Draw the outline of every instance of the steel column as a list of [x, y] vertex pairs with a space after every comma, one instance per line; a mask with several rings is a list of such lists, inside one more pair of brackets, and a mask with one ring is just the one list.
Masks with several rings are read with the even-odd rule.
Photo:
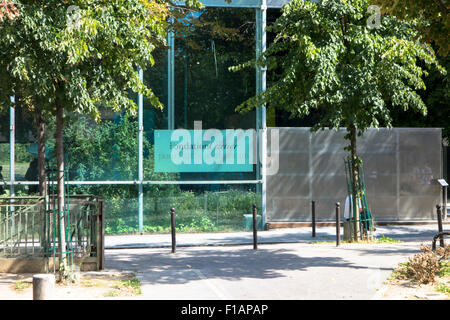
[[[144, 208], [143, 198], [143, 148], [143, 95], [139, 93], [138, 100], [138, 179], [139, 183], [138, 188], [138, 230], [141, 234], [143, 231], [143, 206]], [[139, 79], [143, 82], [143, 71], [140, 67], [139, 72]]]
[[169, 45], [168, 54], [168, 66], [167, 64], [168, 70], [168, 130], [175, 130], [174, 112], [175, 106], [175, 85], [174, 66], [175, 62], [174, 61], [175, 41], [173, 32], [168, 32], [168, 47]]
[[11, 102], [10, 113], [10, 197], [14, 197], [14, 191], [15, 171], [15, 106], [13, 106], [15, 103], [15, 98], [16, 97], [12, 96], [10, 98]]
[[[266, 176], [267, 138], [266, 115], [266, 109], [265, 105], [263, 105], [256, 109], [256, 116], [257, 148], [257, 162], [256, 171], [257, 179], [262, 181], [261, 186], [257, 185], [257, 192], [261, 192], [261, 215], [263, 226], [265, 226], [266, 220]], [[256, 9], [256, 58], [259, 58], [266, 50], [266, 19], [267, 13], [266, 0], [261, 0], [261, 7]], [[258, 94], [266, 91], [266, 68], [256, 67], [256, 94]]]

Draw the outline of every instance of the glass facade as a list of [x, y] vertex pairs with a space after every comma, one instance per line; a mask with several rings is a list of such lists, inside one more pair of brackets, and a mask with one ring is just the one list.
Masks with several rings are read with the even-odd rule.
[[[205, 8], [195, 13], [188, 14], [184, 20], [186, 27], [183, 32], [173, 32], [168, 35], [168, 49], [159, 49], [153, 53], [156, 65], [142, 72], [143, 79], [164, 105], [163, 111], [153, 108], [145, 97], [133, 97], [140, 108], [136, 117], [121, 113], [112, 113], [106, 107], [101, 111], [101, 122], [96, 122], [87, 116], [66, 114], [64, 137], [70, 193], [99, 195], [106, 199], [106, 234], [138, 232], [169, 232], [170, 207], [174, 207], [177, 212], [177, 226], [180, 231], [188, 232], [241, 230], [246, 228], [244, 214], [251, 213], [253, 203], [256, 203], [260, 214], [264, 209], [262, 194], [263, 184], [259, 160], [248, 171], [162, 172], [155, 170], [155, 134], [157, 130], [194, 129], [196, 122], [200, 122], [203, 130], [249, 129], [260, 130], [263, 126], [264, 108], [243, 115], [234, 111], [237, 106], [263, 88], [263, 72], [254, 69], [232, 72], [229, 68], [253, 59], [264, 50], [263, 38], [266, 7], [264, 1], [234, 1], [230, 3], [215, 0], [204, 2]], [[14, 130], [10, 130], [10, 114], [0, 115], [0, 163], [5, 192], [11, 188], [16, 195], [37, 194], [37, 153], [36, 126], [33, 113], [16, 106], [12, 111], [12, 118], [15, 122]], [[49, 169], [55, 167], [55, 122], [48, 121], [46, 129], [46, 156]], [[9, 148], [12, 136], [14, 155], [10, 157]], [[261, 140], [256, 136], [255, 144], [260, 148]], [[14, 177], [9, 175], [11, 167]]]
[[[335, 135], [318, 134], [312, 137], [307, 129], [280, 131], [280, 150], [287, 150], [280, 160], [280, 168], [278, 174], [265, 176], [264, 172], [266, 157], [262, 156], [246, 171], [165, 172], [157, 169], [155, 154], [157, 132], [161, 130], [194, 129], [199, 121], [203, 130], [252, 129], [257, 133], [254, 143], [258, 152], [265, 154], [265, 135], [259, 135], [266, 127], [297, 126], [310, 126], [315, 120], [313, 115], [299, 124], [282, 112], [264, 106], [246, 114], [234, 112], [238, 105], [254, 94], [265, 91], [267, 71], [248, 69], [233, 73], [229, 68], [253, 59], [264, 50], [275, 35], [265, 32], [265, 26], [274, 22], [280, 14], [280, 8], [285, 1], [225, 0], [202, 1], [206, 8], [188, 15], [183, 19], [186, 29], [168, 34], [168, 48], [153, 51], [155, 66], [141, 72], [143, 79], [164, 105], [164, 110], [156, 110], [145, 97], [133, 96], [139, 107], [137, 117], [102, 109], [100, 122], [96, 123], [90, 117], [68, 114], [64, 134], [66, 158], [71, 193], [104, 196], [106, 204], [106, 234], [141, 232], [168, 232], [170, 224], [169, 208], [174, 207], [177, 213], [178, 230], [187, 232], [246, 230], [245, 214], [251, 213], [252, 204], [256, 203], [263, 221], [308, 221], [310, 200], [320, 194], [332, 194], [346, 185], [343, 167], [344, 148], [340, 133]], [[17, 105], [10, 113], [0, 114], [0, 194], [9, 195], [11, 190], [16, 195], [37, 194], [36, 146], [36, 127], [33, 114]], [[376, 171], [378, 175], [368, 174], [368, 190], [374, 193], [377, 200], [372, 203], [383, 211], [383, 218], [394, 219], [400, 211], [420, 207], [424, 202], [412, 203], [409, 195], [423, 192], [409, 189], [415, 170], [406, 157], [397, 159], [394, 151], [383, 147], [378, 154], [365, 153], [368, 172]], [[402, 144], [390, 140], [395, 136], [383, 131], [376, 138], [399, 149], [397, 154], [406, 154], [418, 148], [421, 137], [416, 138], [400, 133]], [[55, 168], [54, 139], [55, 122], [48, 121], [46, 132], [46, 157], [50, 168]], [[324, 196], [318, 207], [320, 219], [331, 219], [334, 202], [345, 196], [345, 190], [335, 196]], [[435, 187], [424, 186], [423, 197], [435, 200]], [[371, 168], [371, 159], [385, 168]], [[414, 213], [404, 218], [420, 218], [420, 211]], [[277, 77], [268, 73], [267, 82]], [[313, 181], [311, 172], [317, 173]], [[427, 159], [419, 156], [421, 163]], [[433, 163], [436, 172], [438, 164]]]

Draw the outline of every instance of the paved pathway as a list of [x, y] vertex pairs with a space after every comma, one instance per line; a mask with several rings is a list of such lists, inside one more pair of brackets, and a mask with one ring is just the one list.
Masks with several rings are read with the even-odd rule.
[[141, 281], [143, 294], [139, 299], [232, 299], [377, 299], [382, 284], [396, 266], [418, 251], [422, 242], [430, 243], [432, 237], [436, 232], [436, 225], [424, 225], [422, 226], [387, 226], [377, 228], [377, 237], [384, 236], [403, 241], [399, 243], [357, 244], [344, 244], [337, 248], [334, 243], [325, 243], [335, 241], [335, 227], [317, 228], [316, 238], [311, 238], [311, 228], [279, 229], [258, 232], [260, 246], [256, 252], [252, 248], [252, 232], [203, 234], [177, 234], [177, 250], [175, 254], [170, 253], [170, 235], [151, 235], [106, 237], [106, 268], [113, 270], [126, 270], [135, 272]]
[[[311, 228], [302, 227], [304, 228], [296, 228], [274, 229], [267, 231], [258, 231], [258, 243], [299, 243], [326, 242], [335, 241], [336, 227], [321, 227], [316, 229], [316, 238], [311, 238]], [[176, 239], [177, 246], [200, 246], [223, 245], [252, 244], [253, 238], [252, 232], [237, 232], [233, 233], [184, 233], [177, 234]], [[106, 236], [105, 241], [105, 245], [106, 249], [136, 248], [146, 248], [171, 247], [171, 234], [156, 234], [154, 235], [148, 235], [130, 236], [126, 235], [114, 236]], [[407, 241], [421, 241], [430, 242], [433, 237], [438, 231], [436, 225], [424, 225], [402, 226], [378, 226], [374, 236], [379, 238], [383, 235], [396, 240]], [[342, 228], [340, 233], [343, 234]]]
[[[177, 250], [175, 254], [170, 253], [170, 235], [107, 236], [105, 255], [106, 272], [119, 271], [130, 271], [135, 273], [141, 282], [142, 294], [132, 299], [159, 299], [204, 300], [217, 299], [221, 300], [248, 299], [316, 299], [320, 300], [329, 299], [379, 299], [383, 283], [397, 265], [418, 251], [422, 242], [430, 244], [437, 228], [434, 224], [421, 226], [395, 226], [377, 227], [377, 237], [383, 235], [403, 242], [397, 243], [356, 244], [343, 244], [339, 247], [335, 247], [335, 227], [317, 227], [317, 238], [311, 238], [311, 228], [279, 229], [259, 232], [259, 246], [257, 251], [252, 249], [252, 232], [200, 234], [177, 234]], [[6, 279], [0, 278], [0, 288], [7, 288]], [[0, 292], [0, 299], [8, 299], [8, 292], [4, 293]]]

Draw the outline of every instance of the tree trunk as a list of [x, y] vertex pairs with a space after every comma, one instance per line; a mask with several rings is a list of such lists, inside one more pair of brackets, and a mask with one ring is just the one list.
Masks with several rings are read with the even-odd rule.
[[45, 197], [47, 196], [47, 185], [46, 181], [45, 156], [45, 123], [43, 120], [41, 112], [36, 106], [35, 108], [35, 117], [37, 128], [37, 134], [38, 156], [38, 168], [39, 188], [39, 192], [40, 196]]
[[[47, 185], [46, 181], [45, 158], [45, 123], [43, 120], [41, 111], [40, 111], [35, 104], [35, 118], [37, 130], [37, 137], [38, 165], [38, 172], [39, 188], [39, 192], [40, 196], [47, 200]], [[44, 206], [41, 206], [40, 214], [41, 224], [41, 237], [42, 245], [44, 246], [45, 218], [45, 213], [48, 208], [48, 201], [44, 201]]]
[[352, 185], [352, 199], [353, 217], [354, 223], [353, 230], [354, 232], [353, 237], [354, 241], [358, 241], [359, 221], [359, 204], [357, 199], [358, 173], [357, 147], [357, 132], [356, 127], [353, 123], [350, 127], [350, 132], [351, 154], [351, 163]]
[[60, 259], [60, 265], [67, 266], [67, 261], [66, 254], [62, 253], [67, 251], [66, 247], [65, 226], [65, 205], [64, 182], [64, 156], [63, 133], [63, 116], [64, 110], [62, 105], [58, 103], [57, 105], [56, 126], [56, 146], [57, 168], [57, 197], [60, 226], [59, 231]]

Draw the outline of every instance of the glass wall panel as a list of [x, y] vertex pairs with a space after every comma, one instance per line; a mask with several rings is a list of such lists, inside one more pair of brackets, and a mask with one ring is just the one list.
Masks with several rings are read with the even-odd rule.
[[0, 196], [9, 194], [9, 187], [4, 182], [10, 180], [10, 155], [9, 132], [9, 111], [4, 112], [0, 113]]
[[133, 233], [138, 231], [138, 198], [137, 200], [138, 188], [136, 185], [119, 185], [69, 185], [70, 194], [87, 194], [98, 195], [105, 199], [105, 234], [118, 234]]
[[[64, 136], [64, 144], [66, 160], [66, 168], [69, 172], [69, 181], [128, 181], [137, 179], [138, 147], [137, 137], [138, 131], [137, 118], [123, 113], [115, 113], [107, 108], [101, 108], [101, 120], [97, 124], [91, 116], [75, 114], [67, 114], [65, 119]], [[47, 139], [46, 144], [49, 168], [56, 168], [55, 143], [55, 122], [53, 118], [47, 125], [46, 132]]]
[[[194, 130], [194, 121], [201, 121], [201, 129], [254, 129], [256, 124], [256, 115], [254, 111], [243, 115], [235, 112], [235, 108], [244, 101], [255, 94], [256, 79], [255, 70], [251, 68], [238, 72], [231, 72], [229, 68], [255, 58], [255, 9], [219, 8], [208, 8], [196, 13], [191, 13], [184, 19], [185, 29], [175, 35], [174, 58], [174, 128]], [[145, 80], [165, 105], [164, 112], [154, 110], [148, 103], [144, 102], [144, 130], [145, 134], [144, 149], [144, 180], [180, 180], [184, 181], [239, 180], [253, 180], [256, 176], [254, 163], [244, 170], [208, 170], [202, 171], [197, 168], [194, 172], [188, 170], [166, 172], [155, 167], [155, 161], [161, 161], [161, 156], [155, 156], [155, 129], [167, 129], [168, 99], [168, 58], [167, 52], [157, 56], [155, 66], [145, 73]], [[204, 184], [203, 188], [214, 191], [211, 187]]]
[[154, 93], [159, 99], [164, 106], [163, 110], [157, 110], [144, 96], [143, 107], [143, 125], [144, 123], [143, 145], [144, 149], [143, 153], [144, 165], [144, 180], [152, 180], [156, 181], [169, 180], [174, 180], [178, 177], [176, 176], [165, 173], [158, 173], [154, 171], [154, 136], [155, 130], [168, 130], [168, 78], [167, 69], [168, 65], [167, 50], [163, 49], [158, 49], [153, 52], [153, 56], [155, 61], [155, 65], [144, 72], [144, 81], [147, 86], [152, 89]]
[[169, 233], [171, 229], [170, 220], [170, 209], [174, 207], [176, 214], [176, 226], [178, 232], [219, 232], [240, 231], [249, 230], [249, 219], [243, 215], [252, 215], [252, 206], [255, 202], [260, 213], [261, 207], [261, 197], [256, 192], [255, 185], [247, 184], [243, 185], [213, 185], [214, 192], [206, 191], [203, 185], [145, 185], [144, 190], [144, 233]]
[[201, 121], [204, 129], [214, 128], [219, 129], [244, 129], [255, 128], [255, 112], [243, 115], [235, 113], [235, 108], [244, 101], [255, 94], [255, 70], [251, 68], [238, 72], [233, 72], [228, 69], [255, 58], [255, 9], [233, 8], [208, 8], [196, 14], [190, 16], [186, 23], [192, 25], [188, 32], [176, 38], [175, 49], [175, 128], [194, 129], [194, 121]]
[[[15, 138], [14, 155], [15, 161], [14, 165], [15, 169], [15, 181], [37, 181], [38, 177], [37, 162], [36, 133], [35, 127], [34, 112], [19, 104], [15, 108]], [[15, 196], [19, 196], [25, 194], [34, 194], [38, 193], [38, 187], [34, 185], [32, 186], [18, 185], [14, 187]], [[16, 99], [17, 102], [20, 99]]]

